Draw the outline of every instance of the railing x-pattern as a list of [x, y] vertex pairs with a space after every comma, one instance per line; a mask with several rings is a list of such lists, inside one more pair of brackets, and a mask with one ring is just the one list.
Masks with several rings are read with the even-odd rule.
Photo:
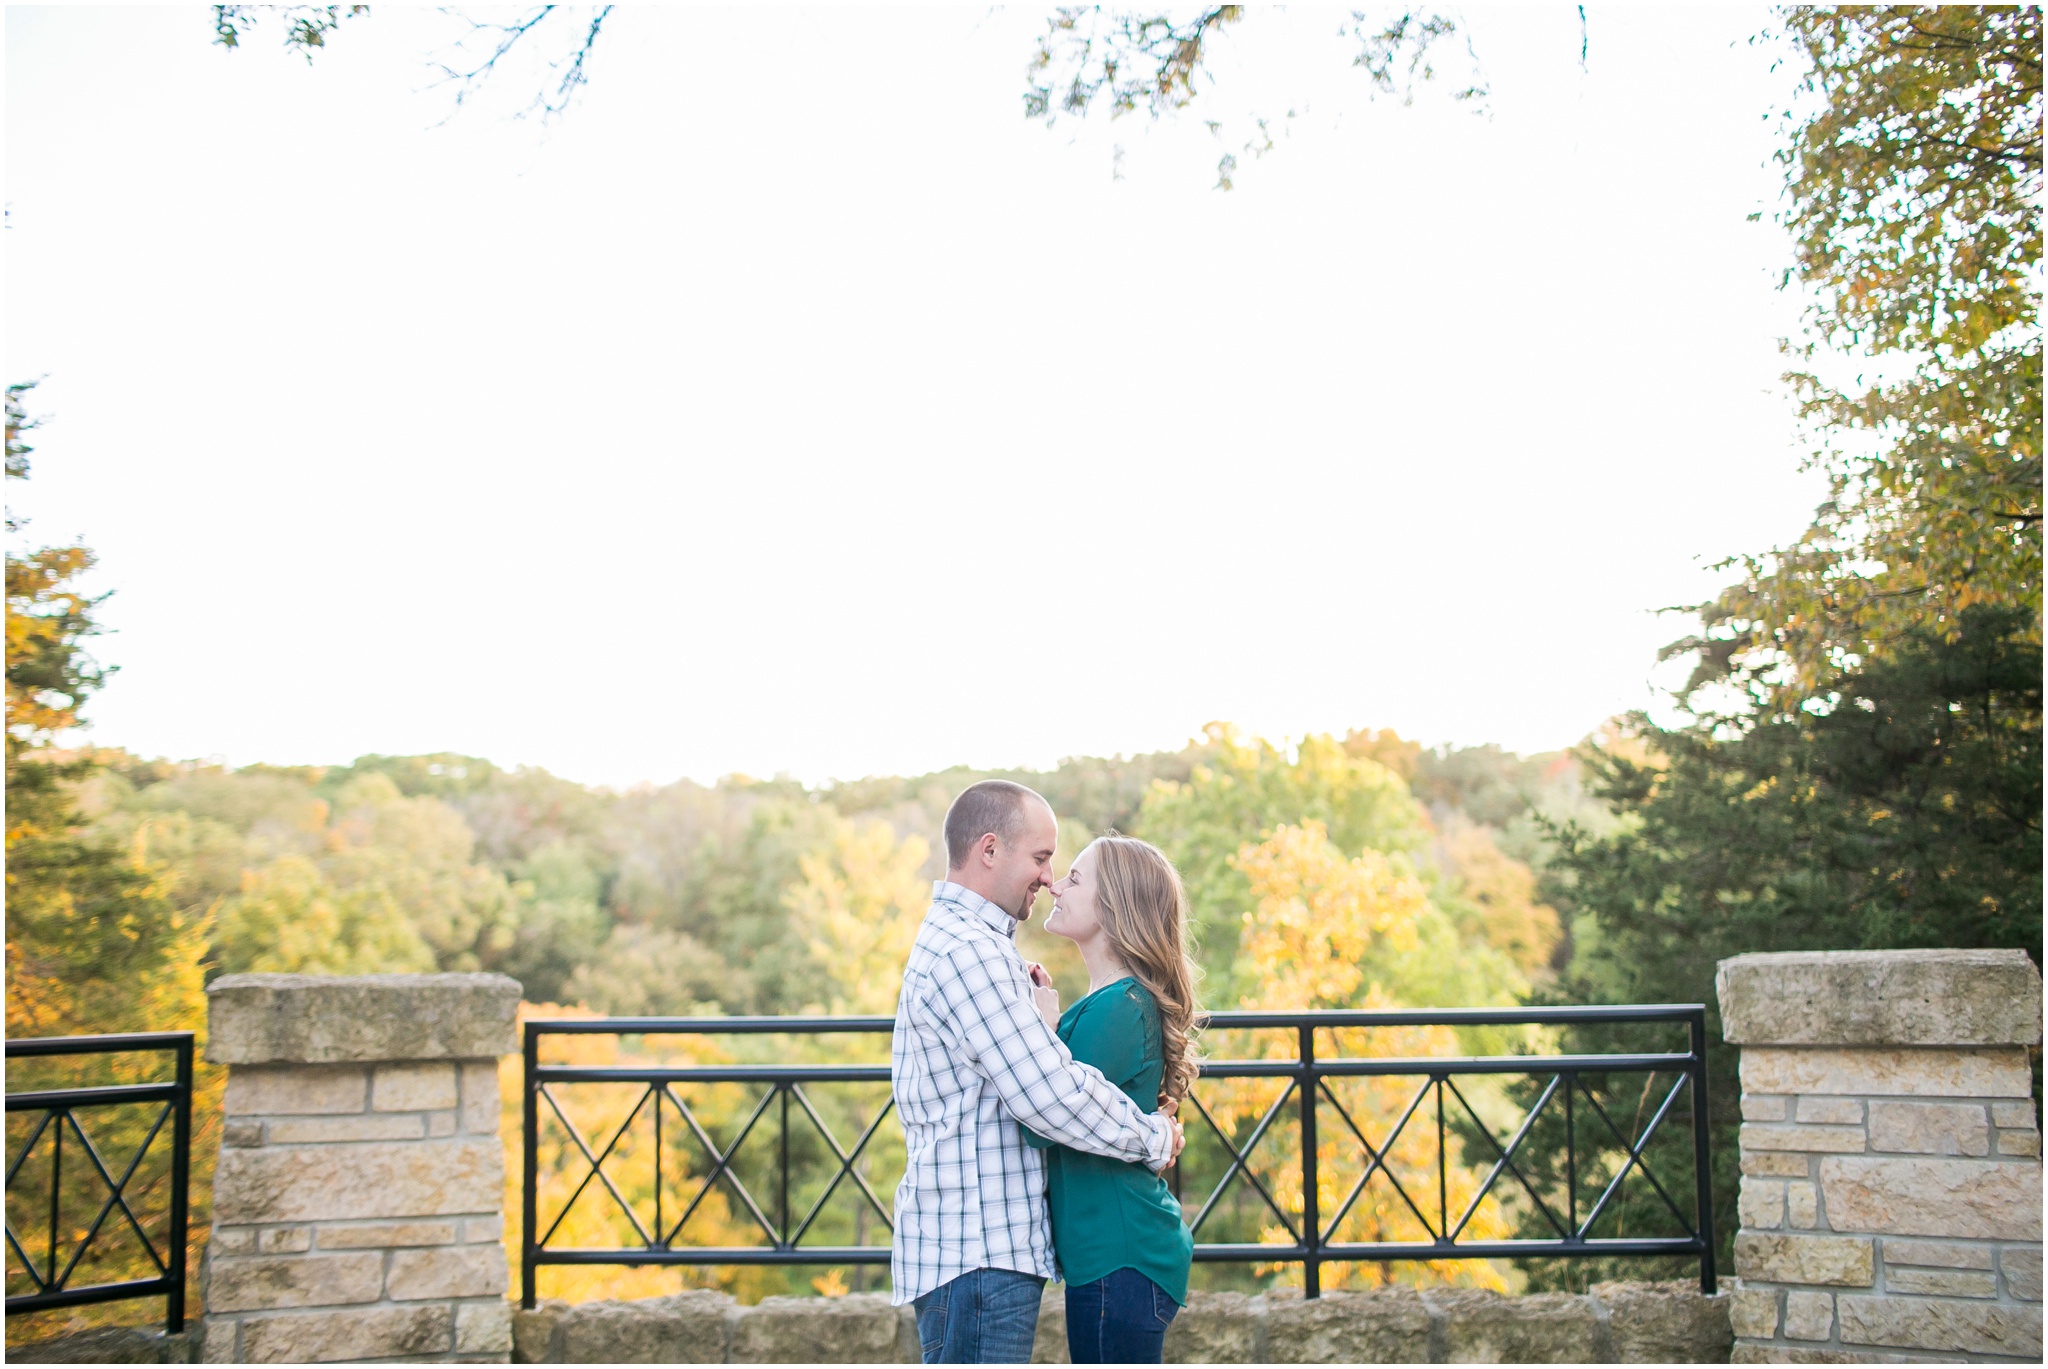
[[[1306, 1294], [1319, 1294], [1325, 1264], [1427, 1260], [1684, 1256], [1697, 1259], [1703, 1290], [1716, 1286], [1707, 1146], [1705, 1020], [1699, 1005], [1215, 1014], [1210, 1037], [1290, 1044], [1283, 1058], [1208, 1060], [1182, 1113], [1189, 1147], [1168, 1174], [1194, 1236], [1196, 1261], [1302, 1266]], [[891, 1018], [534, 1019], [526, 1024], [521, 1258], [525, 1304], [532, 1307], [541, 1265], [886, 1265], [892, 1213], [868, 1173], [883, 1147], [900, 1174], [902, 1138], [891, 1117], [886, 1063], [555, 1064], [541, 1060], [548, 1037], [784, 1037], [890, 1033]], [[1648, 1052], [1410, 1057], [1342, 1054], [1338, 1034], [1390, 1028], [1459, 1029], [1583, 1026], [1598, 1023], [1684, 1030], [1686, 1049]], [[577, 1086], [610, 1086], [610, 1107], [579, 1113], [563, 1095]], [[1635, 1113], [1617, 1119], [1615, 1077], [1643, 1077]], [[825, 1089], [865, 1087], [868, 1105], [822, 1101]], [[1684, 1182], [1667, 1183], [1652, 1166], [1656, 1164], [1685, 1164]], [[542, 1193], [543, 1145], [558, 1160]], [[1627, 1233], [1629, 1221], [1663, 1223], [1663, 1231]], [[611, 1241], [571, 1244], [570, 1227]], [[1520, 1118], [1504, 1128], [1488, 1118], [1519, 1110]], [[1689, 1139], [1667, 1125], [1683, 1110]], [[1368, 1229], [1347, 1240], [1347, 1223]]]
[[[145, 1052], [170, 1054], [173, 1077], [165, 1081], [6, 1093], [6, 1112], [35, 1116], [18, 1145], [11, 1141], [6, 1174], [8, 1271], [10, 1286], [23, 1275], [30, 1291], [5, 1299], [8, 1315], [157, 1295], [165, 1296], [165, 1328], [177, 1333], [184, 1325], [194, 1035], [191, 1031], [9, 1040], [4, 1051], [8, 1060]], [[169, 1150], [161, 1245], [128, 1200], [140, 1170], [168, 1128]], [[72, 1281], [92, 1254], [120, 1257], [111, 1248], [116, 1232], [132, 1233], [135, 1243], [118, 1242], [130, 1259], [139, 1250], [154, 1274], [75, 1285]], [[93, 1125], [102, 1135], [97, 1141], [81, 1113], [138, 1106], [151, 1110], [116, 1121], [102, 1115]], [[66, 1217], [66, 1198], [94, 1209], [88, 1222], [76, 1208]], [[30, 1177], [39, 1180], [32, 1195], [17, 1186], [35, 1160]], [[124, 1164], [109, 1146], [134, 1145]], [[141, 1133], [112, 1140], [109, 1129]]]

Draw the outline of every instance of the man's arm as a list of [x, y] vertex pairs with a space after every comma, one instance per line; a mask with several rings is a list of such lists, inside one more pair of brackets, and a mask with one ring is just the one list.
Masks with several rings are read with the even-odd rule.
[[[1119, 1011], [1124, 1005], [1121, 1000], [1110, 1001], [1099, 995], [1081, 1006], [1064, 1040], [1079, 1065], [1097, 1070], [1129, 1097], [1128, 1085], [1144, 1065], [1142, 1036], [1134, 1014]], [[1051, 1148], [1055, 1144], [1027, 1127], [1021, 1128], [1026, 1144], [1039, 1149]], [[1048, 990], [1038, 987], [1040, 996]]]
[[1040, 1138], [1079, 1150], [1162, 1169], [1173, 1159], [1175, 1135], [1172, 1120], [1145, 1111], [1095, 1069], [1079, 1062], [1038, 1015], [1021, 969], [971, 943], [958, 948], [944, 961], [947, 973], [927, 1005], [943, 1018], [977, 1069], [988, 1080], [1011, 1115]]

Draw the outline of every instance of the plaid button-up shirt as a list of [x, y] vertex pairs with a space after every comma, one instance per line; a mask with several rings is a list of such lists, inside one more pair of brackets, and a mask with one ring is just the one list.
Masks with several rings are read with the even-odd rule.
[[1026, 968], [1014, 944], [1016, 923], [1005, 911], [963, 886], [939, 880], [906, 966], [892, 1042], [892, 1086], [907, 1145], [907, 1169], [896, 1194], [892, 1264], [895, 1304], [907, 1303], [974, 1269], [996, 1268], [1055, 1278], [1044, 1158], [1022, 1140], [1019, 1122], [1046, 1138], [1081, 1150], [1163, 1169], [1171, 1156], [1172, 1123], [1140, 1108], [1093, 1067], [1079, 1063], [1038, 1014]]

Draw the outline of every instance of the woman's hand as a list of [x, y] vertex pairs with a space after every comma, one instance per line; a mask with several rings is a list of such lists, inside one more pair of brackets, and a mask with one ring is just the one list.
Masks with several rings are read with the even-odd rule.
[[1059, 996], [1049, 972], [1040, 962], [1026, 962], [1027, 977], [1033, 987], [1034, 1005], [1049, 1028], [1057, 1031], [1060, 1011], [1059, 1006]]
[[1047, 984], [1038, 984], [1034, 978], [1033, 991], [1034, 1003], [1040, 1015], [1050, 1029], [1057, 1031], [1060, 1016], [1059, 995], [1058, 990]]

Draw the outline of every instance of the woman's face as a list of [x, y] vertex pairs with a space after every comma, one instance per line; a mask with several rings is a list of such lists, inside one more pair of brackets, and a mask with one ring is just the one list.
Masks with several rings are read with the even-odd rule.
[[1050, 886], [1054, 897], [1053, 909], [1044, 926], [1047, 931], [1085, 945], [1101, 934], [1095, 867], [1095, 853], [1092, 845], [1077, 856], [1067, 875]]

